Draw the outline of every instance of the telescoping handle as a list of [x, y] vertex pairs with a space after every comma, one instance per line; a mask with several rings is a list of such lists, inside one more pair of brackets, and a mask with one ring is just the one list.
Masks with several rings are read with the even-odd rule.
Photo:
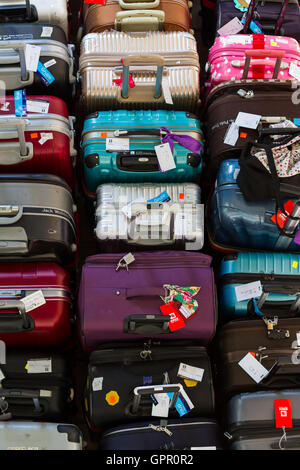
[[[21, 70], [21, 81], [24, 82], [24, 86], [30, 83], [31, 79], [30, 75], [26, 69], [25, 52], [26, 43], [21, 41], [0, 41], [0, 51], [3, 49], [13, 49], [17, 51], [19, 55], [20, 66]], [[1, 58], [1, 65], [15, 63], [16, 58], [15, 55], [6, 55]]]
[[124, 319], [123, 328], [123, 332], [130, 334], [137, 334], [147, 336], [159, 334], [163, 334], [170, 333], [169, 327], [170, 315], [138, 315], [131, 315]]
[[[5, 165], [16, 164], [29, 159], [33, 158], [33, 144], [25, 141], [25, 133], [26, 125], [29, 121], [25, 119], [19, 118], [8, 119], [7, 117], [1, 115], [0, 119], [0, 165]], [[8, 142], [6, 141], [10, 139], [14, 139], [15, 133], [17, 133], [18, 142]], [[3, 139], [5, 142], [1, 142]]]
[[123, 71], [122, 90], [121, 92], [122, 98], [127, 99], [129, 94], [129, 68], [132, 63], [141, 63], [145, 65], [149, 64], [153, 64], [157, 65], [156, 79], [154, 95], [154, 99], [159, 99], [161, 95], [162, 87], [162, 79], [164, 63], [164, 57], [157, 55], [152, 55], [146, 56], [140, 55], [142, 56], [128, 56], [123, 59]]
[[[242, 79], [247, 79], [249, 71], [251, 59], [253, 57], [268, 57], [276, 58], [276, 61], [272, 78], [275, 79], [277, 78], [279, 73], [282, 60], [285, 54], [285, 51], [275, 51], [267, 49], [254, 49], [250, 50], [246, 50], [245, 53], [246, 58], [245, 63]], [[261, 61], [260, 64], [265, 65], [269, 65], [269, 60], [266, 59], [265, 61]]]
[[25, 0], [24, 5], [10, 5], [0, 6], [0, 22], [12, 22], [17, 19], [18, 21], [22, 20], [26, 22], [32, 22], [37, 20], [37, 16], [36, 14], [35, 8], [30, 5], [30, 0]]
[[142, 386], [134, 388], [134, 398], [131, 413], [136, 414], [140, 405], [141, 399], [144, 395], [145, 396], [162, 393], [173, 393], [173, 394], [169, 408], [172, 409], [175, 405], [180, 392], [182, 391], [182, 384], [161, 384], [163, 385], [146, 386]]
[[20, 316], [22, 321], [21, 324], [11, 325], [10, 327], [11, 320], [5, 321], [5, 324], [2, 324], [1, 319], [1, 313], [0, 316], [0, 331], [1, 333], [22, 331], [31, 329], [31, 323], [26, 311], [24, 303], [21, 301], [12, 301], [0, 301], [0, 310], [18, 310]]

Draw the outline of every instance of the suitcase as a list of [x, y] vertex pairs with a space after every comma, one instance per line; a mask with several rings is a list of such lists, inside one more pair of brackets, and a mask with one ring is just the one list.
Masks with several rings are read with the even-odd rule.
[[6, 450], [10, 451], [15, 450], [64, 450], [82, 450], [83, 446], [82, 439], [82, 434], [78, 427], [72, 424], [50, 423], [46, 423], [27, 421], [13, 421], [9, 422], [0, 422], [0, 450]]
[[276, 224], [272, 222], [271, 217], [277, 212], [275, 199], [271, 199], [256, 203], [252, 202], [247, 202], [243, 196], [236, 182], [239, 169], [238, 161], [233, 159], [222, 162], [218, 174], [215, 189], [211, 199], [210, 208], [209, 236], [212, 245], [222, 251], [238, 251], [259, 250], [300, 252], [300, 245], [296, 244], [293, 239], [297, 232], [299, 226], [300, 202], [299, 198], [292, 197], [284, 200], [292, 200], [296, 205], [291, 215], [296, 219], [289, 219], [284, 227], [284, 231], [279, 229]]
[[[266, 322], [262, 319], [256, 320], [243, 320], [230, 322], [223, 326], [216, 337], [216, 362], [217, 388], [222, 402], [239, 393], [263, 390], [291, 388], [300, 388], [300, 371], [299, 348], [296, 335], [300, 332], [300, 318], [282, 318], [274, 317]], [[258, 384], [238, 364], [249, 352], [270, 372]]]
[[106, 4], [83, 4], [83, 17], [85, 33], [100, 33], [106, 30], [113, 29], [125, 32], [163, 31], [189, 31], [190, 25], [190, 8], [193, 3], [186, 0], [156, 0], [148, 1], [142, 0], [137, 3], [127, 2], [123, 0], [107, 0]]
[[295, 39], [287, 37], [280, 37], [269, 35], [226, 35], [218, 37], [209, 52], [208, 61], [209, 77], [206, 83], [206, 94], [216, 86], [224, 82], [245, 79], [267, 79], [292, 80], [292, 76], [289, 72], [289, 68], [292, 63], [299, 67], [300, 63], [300, 47], [298, 43]]
[[[295, 38], [298, 42], [300, 39], [300, 17], [298, 0], [265, 0], [262, 2], [255, 0], [250, 7], [247, 21], [249, 26], [255, 26], [251, 24], [252, 19], [259, 26], [263, 33], [268, 34], [273, 34]], [[235, 17], [237, 17], [241, 20], [248, 8], [239, 8], [239, 2], [232, 2], [232, 0], [218, 0], [217, 11], [217, 30], [226, 24]], [[251, 31], [251, 28], [245, 26], [247, 31]], [[254, 5], [255, 9], [251, 9]]]
[[[187, 401], [185, 405], [185, 411], [190, 408], [187, 415], [189, 419], [200, 416], [209, 418], [214, 416], [214, 396], [210, 364], [206, 349], [199, 346], [185, 346], [180, 344], [169, 346], [156, 346], [147, 344], [122, 348], [119, 343], [118, 348], [105, 349], [93, 352], [90, 357], [84, 403], [88, 422], [92, 429], [98, 429], [130, 422], [144, 421], [151, 416], [151, 407], [152, 401], [148, 396], [157, 393], [172, 393], [169, 414], [170, 419], [178, 418], [178, 412], [172, 406], [174, 401], [178, 407], [178, 394], [186, 393], [185, 400], [190, 400], [195, 407], [189, 406]], [[177, 376], [178, 369], [181, 363], [204, 369], [202, 381], [193, 386], [187, 386], [183, 379]]]
[[[124, 108], [129, 109], [169, 109], [184, 110], [196, 113], [200, 106], [199, 91], [199, 75], [200, 69], [196, 41], [192, 34], [184, 32], [151, 32], [138, 34], [110, 31], [102, 33], [90, 33], [82, 39], [79, 66], [82, 84], [81, 104], [85, 114], [107, 109], [107, 110]], [[129, 68], [136, 86], [129, 89]], [[121, 88], [113, 80], [123, 78]]]
[[155, 420], [132, 424], [113, 428], [103, 433], [100, 443], [100, 450], [110, 451], [117, 450], [160, 450], [164, 451], [177, 450], [222, 450], [220, 438], [220, 431], [216, 421], [208, 419], [183, 419], [181, 420], [168, 420], [166, 431], [163, 429], [159, 420]]
[[[105, 111], [96, 113], [85, 120], [82, 137], [82, 144], [84, 164], [85, 186], [87, 194], [95, 193], [98, 184], [110, 182], [116, 183], [147, 182], [185, 182], [192, 181], [197, 182], [202, 168], [202, 148], [203, 137], [199, 121], [196, 116], [186, 112], [161, 110], [157, 111], [131, 111], [122, 110], [118, 111]], [[188, 136], [196, 139], [201, 150], [197, 153], [172, 140], [174, 144], [173, 154], [176, 168], [165, 172], [159, 171], [159, 166], [154, 146], [160, 145], [162, 136], [167, 134], [161, 128], [169, 128], [171, 133]], [[114, 138], [115, 134], [125, 138], [129, 137], [129, 151], [106, 151], [106, 138]]]
[[[53, 263], [42, 262], [38, 263], [19, 263], [2, 263], [0, 277], [0, 340], [4, 341], [7, 346], [20, 347], [24, 346], [41, 348], [63, 346], [71, 342], [71, 334], [70, 319], [72, 295], [70, 289], [70, 283], [69, 274], [61, 267]], [[41, 290], [46, 303], [28, 311], [21, 299]]]
[[97, 238], [101, 243], [101, 247], [110, 251], [121, 251], [130, 247], [140, 248], [153, 247], [159, 248], [163, 247], [175, 249], [199, 250], [203, 247], [204, 237], [204, 212], [203, 207], [200, 203], [200, 187], [193, 183], [156, 184], [146, 183], [144, 184], [102, 184], [97, 189], [96, 226], [95, 232]]
[[[56, 26], [60, 27], [65, 32], [65, 38], [68, 37], [68, 0], [52, 0], [50, 4], [42, 0], [5, 0], [1, 1], [0, 16], [0, 23], [28, 23], [32, 24], [39, 23], [37, 24], [43, 23], [51, 25], [51, 27]], [[44, 37], [49, 37], [50, 30], [44, 30]], [[22, 28], [23, 24], [18, 26]]]
[[15, 116], [15, 104], [13, 96], [6, 96], [5, 101], [0, 108], [0, 172], [5, 173], [46, 173], [53, 174], [65, 179], [69, 185], [73, 187], [73, 165], [75, 161], [76, 151], [74, 147], [74, 140], [73, 117], [69, 117], [67, 107], [61, 99], [49, 96], [27, 96], [28, 108], [36, 111], [28, 111], [26, 117]]
[[[164, 340], [184, 339], [200, 341], [204, 345], [209, 343], [214, 334], [217, 320], [217, 305], [214, 282], [214, 278], [210, 257], [201, 253], [175, 252], [170, 257], [170, 252], [161, 252], [134, 253], [135, 261], [128, 266], [128, 272], [125, 267], [115, 270], [122, 255], [103, 254], [89, 257], [83, 267], [79, 295], [80, 334], [83, 347], [95, 349], [101, 343], [109, 341], [134, 340], [139, 336], [143, 338], [152, 337]], [[163, 286], [166, 281], [181, 286], [197, 285], [201, 288], [194, 298], [198, 302], [199, 310], [194, 317], [189, 319], [184, 327], [172, 332], [168, 328], [168, 317], [163, 316], [160, 307], [163, 303], [160, 296], [165, 296], [166, 292]]]
[[237, 301], [235, 290], [236, 287], [253, 282], [260, 281], [262, 286], [263, 296], [257, 299], [260, 311], [265, 315], [276, 315], [280, 318], [286, 314], [290, 317], [299, 315], [299, 311], [298, 300], [300, 289], [299, 277], [300, 273], [300, 256], [296, 254], [282, 253], [268, 253], [258, 252], [248, 253], [244, 252], [225, 256], [220, 265], [220, 308], [223, 320], [234, 319], [241, 317], [255, 317], [253, 302], [249, 300]]
[[[261, 80], [242, 80], [234, 82], [228, 82], [218, 86], [210, 93], [206, 103], [207, 139], [209, 146], [208, 166], [209, 174], [213, 177], [218, 169], [221, 162], [227, 158], [238, 158], [248, 141], [252, 141], [258, 137], [258, 131], [262, 128], [268, 127], [271, 124], [300, 118], [300, 114], [297, 85], [289, 81], [285, 82]], [[242, 112], [261, 115], [262, 117], [257, 130], [240, 127], [240, 132], [237, 140], [235, 146], [228, 145], [224, 142], [225, 136], [230, 124], [237, 118], [239, 112]], [[247, 97], [238, 94], [239, 90], [243, 90]]]
[[[299, 390], [290, 390], [272, 391], [266, 391], [251, 393], [240, 394], [232, 398], [227, 407], [227, 434], [230, 439], [230, 450], [300, 450], [299, 410], [300, 402], [300, 395]], [[292, 428], [286, 428], [286, 439], [282, 439], [283, 435], [283, 428], [276, 428], [275, 415], [275, 400], [290, 400], [292, 419], [293, 424]]]
[[[73, 68], [73, 46], [67, 44], [63, 30], [58, 27], [52, 26], [48, 24], [26, 24], [11, 23], [7, 24], [0, 24], [0, 80], [5, 84], [6, 94], [12, 94], [13, 90], [26, 89], [27, 94], [36, 94], [57, 96], [69, 102], [70, 100], [75, 82], [75, 78]], [[26, 67], [25, 56], [25, 52], [26, 44], [38, 46], [41, 48], [39, 60], [38, 72], [28, 71]], [[43, 38], [43, 29], [50, 27], [54, 29], [50, 37]]]
[[60, 419], [66, 414], [72, 394], [71, 386], [71, 382], [68, 376], [68, 368], [66, 360], [60, 355], [52, 351], [26, 350], [8, 350], [6, 353], [6, 364], [0, 364], [1, 376], [1, 397], [0, 401], [1, 417], [1, 421], [10, 419], [45, 420], [55, 421]]
[[72, 262], [76, 248], [76, 231], [75, 214], [76, 210], [69, 187], [61, 178], [50, 175], [25, 175], [19, 174], [9, 175], [0, 175], [0, 259], [5, 260], [12, 257], [19, 259], [27, 258], [34, 259], [51, 259], [67, 264]]

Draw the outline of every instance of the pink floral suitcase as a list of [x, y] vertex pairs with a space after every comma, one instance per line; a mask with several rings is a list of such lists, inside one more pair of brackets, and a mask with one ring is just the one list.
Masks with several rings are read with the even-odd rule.
[[300, 47], [298, 42], [293, 38], [259, 34], [251, 35], [225, 35], [217, 38], [209, 53], [207, 70], [209, 73], [209, 78], [206, 84], [206, 94], [216, 86], [224, 82], [245, 79], [265, 79], [296, 80], [297, 72], [292, 71], [293, 77], [290, 73], [290, 68], [291, 62], [300, 67]]

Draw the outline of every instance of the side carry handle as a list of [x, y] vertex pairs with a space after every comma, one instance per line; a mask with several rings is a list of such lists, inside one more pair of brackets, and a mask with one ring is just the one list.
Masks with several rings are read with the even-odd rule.
[[148, 336], [154, 335], [161, 334], [171, 333], [169, 329], [169, 323], [170, 319], [171, 319], [169, 315], [138, 315], [131, 315], [124, 319], [123, 326], [123, 332], [130, 334], [136, 334]]
[[[28, 144], [25, 139], [25, 132], [26, 126], [29, 121], [25, 119], [20, 118], [8, 119], [4, 116], [0, 116], [0, 165], [4, 165], [17, 164], [23, 161], [31, 159], [33, 156], [33, 144], [29, 142]], [[13, 139], [15, 132], [17, 132], [18, 142], [6, 142], [2, 143], [1, 140], [6, 140]]]
[[[21, 301], [1, 301], [0, 304], [0, 310], [7, 310], [14, 309], [18, 310], [19, 313], [22, 320], [22, 324], [21, 329], [16, 328], [18, 332], [19, 331], [27, 330], [31, 327], [31, 323], [28, 315], [27, 315], [24, 303]], [[2, 333], [1, 317], [1, 313], [0, 316], [0, 330]]]

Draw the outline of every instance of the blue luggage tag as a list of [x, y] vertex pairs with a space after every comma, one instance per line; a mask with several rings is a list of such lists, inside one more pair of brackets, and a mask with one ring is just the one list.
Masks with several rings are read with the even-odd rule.
[[[175, 407], [180, 417], [184, 416], [186, 414], [194, 408], [194, 406], [187, 395], [185, 391], [183, 390], [184, 391], [180, 392], [176, 402]], [[168, 395], [170, 399], [171, 402], [173, 394], [174, 393], [168, 393]]]
[[26, 94], [26, 90], [24, 89], [20, 90], [15, 90], [14, 93], [15, 113], [16, 116], [26, 116], [27, 114], [27, 109]]
[[[263, 32], [262, 30], [256, 22], [252, 20], [250, 23], [250, 27], [249, 25], [251, 31], [255, 34], [263, 34]], [[245, 24], [245, 19], [244, 17], [241, 21], [242, 24]]]
[[295, 118], [294, 117], [293, 122], [296, 126], [300, 126], [300, 118]]
[[171, 199], [167, 192], [168, 191], [164, 191], [157, 196], [152, 199], [147, 200], [147, 202], [152, 203], [158, 203], [165, 202], [169, 202]]
[[46, 86], [48, 86], [53, 83], [54, 80], [55, 82], [55, 78], [54, 77], [48, 69], [39, 61], [38, 63], [37, 72], [36, 72]]

